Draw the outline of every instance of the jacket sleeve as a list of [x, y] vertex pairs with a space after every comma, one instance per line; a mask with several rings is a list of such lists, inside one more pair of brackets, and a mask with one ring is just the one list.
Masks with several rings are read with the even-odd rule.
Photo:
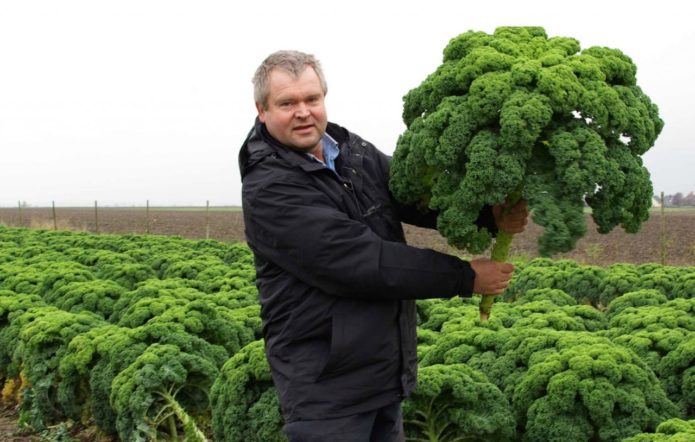
[[471, 295], [475, 275], [469, 263], [453, 256], [430, 250], [415, 248], [402, 243], [383, 240], [362, 222], [350, 218], [338, 208], [329, 197], [308, 183], [286, 177], [278, 179], [244, 196], [244, 214], [246, 221], [246, 233], [249, 244], [257, 255], [275, 264], [307, 284], [320, 288], [327, 294], [339, 296], [375, 299], [412, 299]]

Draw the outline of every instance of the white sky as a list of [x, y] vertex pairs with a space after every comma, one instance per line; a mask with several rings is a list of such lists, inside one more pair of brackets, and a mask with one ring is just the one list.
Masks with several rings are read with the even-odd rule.
[[236, 155], [255, 117], [250, 79], [257, 65], [270, 53], [279, 49], [296, 49], [315, 54], [321, 60], [329, 85], [327, 104], [329, 119], [355, 131], [389, 154], [405, 127], [401, 121], [402, 96], [417, 85], [441, 63], [441, 52], [451, 38], [470, 29], [491, 33], [500, 25], [542, 25], [550, 36], [569, 36], [578, 39], [584, 49], [595, 45], [619, 48], [638, 65], [638, 83], [658, 106], [666, 125], [655, 145], [644, 157], [657, 193], [694, 192], [695, 145], [693, 104], [695, 100], [695, 29], [685, 1], [532, 1], [354, 0], [349, 2], [268, 0], [264, 1], [43, 0], [0, 0], [0, 206], [16, 206], [19, 200], [35, 205], [92, 205], [95, 199], [104, 205], [168, 205], [240, 205], [240, 183]]

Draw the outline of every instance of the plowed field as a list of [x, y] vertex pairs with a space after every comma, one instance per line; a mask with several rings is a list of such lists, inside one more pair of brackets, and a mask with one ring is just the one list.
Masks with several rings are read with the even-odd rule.
[[[57, 208], [55, 224], [58, 229], [97, 232], [107, 233], [179, 235], [191, 239], [209, 238], [225, 241], [244, 241], [243, 218], [240, 210], [232, 208], [215, 208], [206, 213], [205, 208], [185, 208], [149, 209], [149, 215], [144, 208], [99, 208], [96, 217], [94, 208]], [[656, 262], [671, 265], [695, 265], [695, 210], [667, 210], [663, 220], [659, 211], [655, 211], [638, 234], [630, 235], [618, 228], [606, 235], [598, 234], [588, 214], [589, 230], [573, 252], [555, 257], [574, 259], [584, 264], [607, 265], [617, 262], [641, 263]], [[52, 208], [31, 208], [20, 211], [16, 208], [2, 208], [0, 212], [0, 223], [9, 226], [21, 226], [49, 229], [54, 229]], [[436, 231], [405, 225], [408, 242], [416, 246], [456, 253]], [[538, 256], [536, 249], [536, 241], [542, 230], [532, 223], [524, 233], [514, 239], [512, 255], [530, 258]]]

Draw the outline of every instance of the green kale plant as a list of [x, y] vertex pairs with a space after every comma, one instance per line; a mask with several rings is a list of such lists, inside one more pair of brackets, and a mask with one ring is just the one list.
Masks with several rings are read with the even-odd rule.
[[[492, 232], [478, 226], [476, 220], [484, 207], [524, 198], [529, 202], [534, 222], [545, 228], [539, 240], [539, 252], [545, 256], [572, 250], [587, 230], [583, 205], [588, 204], [600, 233], [607, 233], [620, 224], [629, 233], [637, 232], [647, 218], [653, 193], [649, 174], [640, 157], [653, 146], [664, 125], [656, 106], [637, 84], [635, 63], [620, 50], [603, 47], [593, 47], [582, 50], [576, 38], [549, 37], [541, 27], [500, 27], [492, 34], [470, 31], [455, 37], [444, 50], [443, 63], [417, 87], [404, 96], [403, 119], [407, 128], [400, 138], [392, 161], [390, 187], [397, 200], [438, 212], [438, 229], [451, 245], [475, 253], [481, 253], [491, 245]], [[506, 260], [512, 238], [507, 232], [499, 231], [492, 254], [494, 260]]]

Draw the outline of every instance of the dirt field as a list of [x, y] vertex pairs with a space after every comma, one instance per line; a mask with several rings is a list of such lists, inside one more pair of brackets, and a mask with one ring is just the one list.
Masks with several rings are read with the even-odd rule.
[[[97, 232], [97, 225], [99, 233], [121, 233], [177, 235], [193, 239], [209, 238], [225, 241], [243, 241], [243, 219], [240, 209], [210, 209], [208, 216], [204, 208], [182, 209], [149, 209], [149, 224], [145, 208], [99, 208], [96, 218], [94, 208], [56, 208], [56, 225], [58, 229]], [[555, 257], [557, 258], [571, 258], [583, 263], [599, 265], [607, 265], [617, 262], [641, 263], [650, 262], [660, 262], [663, 254], [664, 263], [670, 265], [695, 265], [695, 210], [667, 210], [664, 220], [656, 210], [637, 235], [630, 235], [618, 228], [606, 235], [598, 234], [588, 214], [589, 230], [573, 252]], [[51, 208], [31, 208], [22, 210], [21, 215], [17, 208], [0, 208], [0, 225], [54, 229], [53, 215]], [[437, 232], [405, 225], [408, 242], [412, 245], [456, 253]], [[531, 258], [537, 256], [536, 241], [542, 228], [531, 224], [524, 233], [515, 238], [512, 248], [513, 256]]]
[[40, 441], [40, 437], [37, 435], [27, 434], [23, 434], [21, 430], [18, 429], [17, 424], [17, 413], [12, 410], [0, 410], [0, 440], [4, 442], [35, 442]]

